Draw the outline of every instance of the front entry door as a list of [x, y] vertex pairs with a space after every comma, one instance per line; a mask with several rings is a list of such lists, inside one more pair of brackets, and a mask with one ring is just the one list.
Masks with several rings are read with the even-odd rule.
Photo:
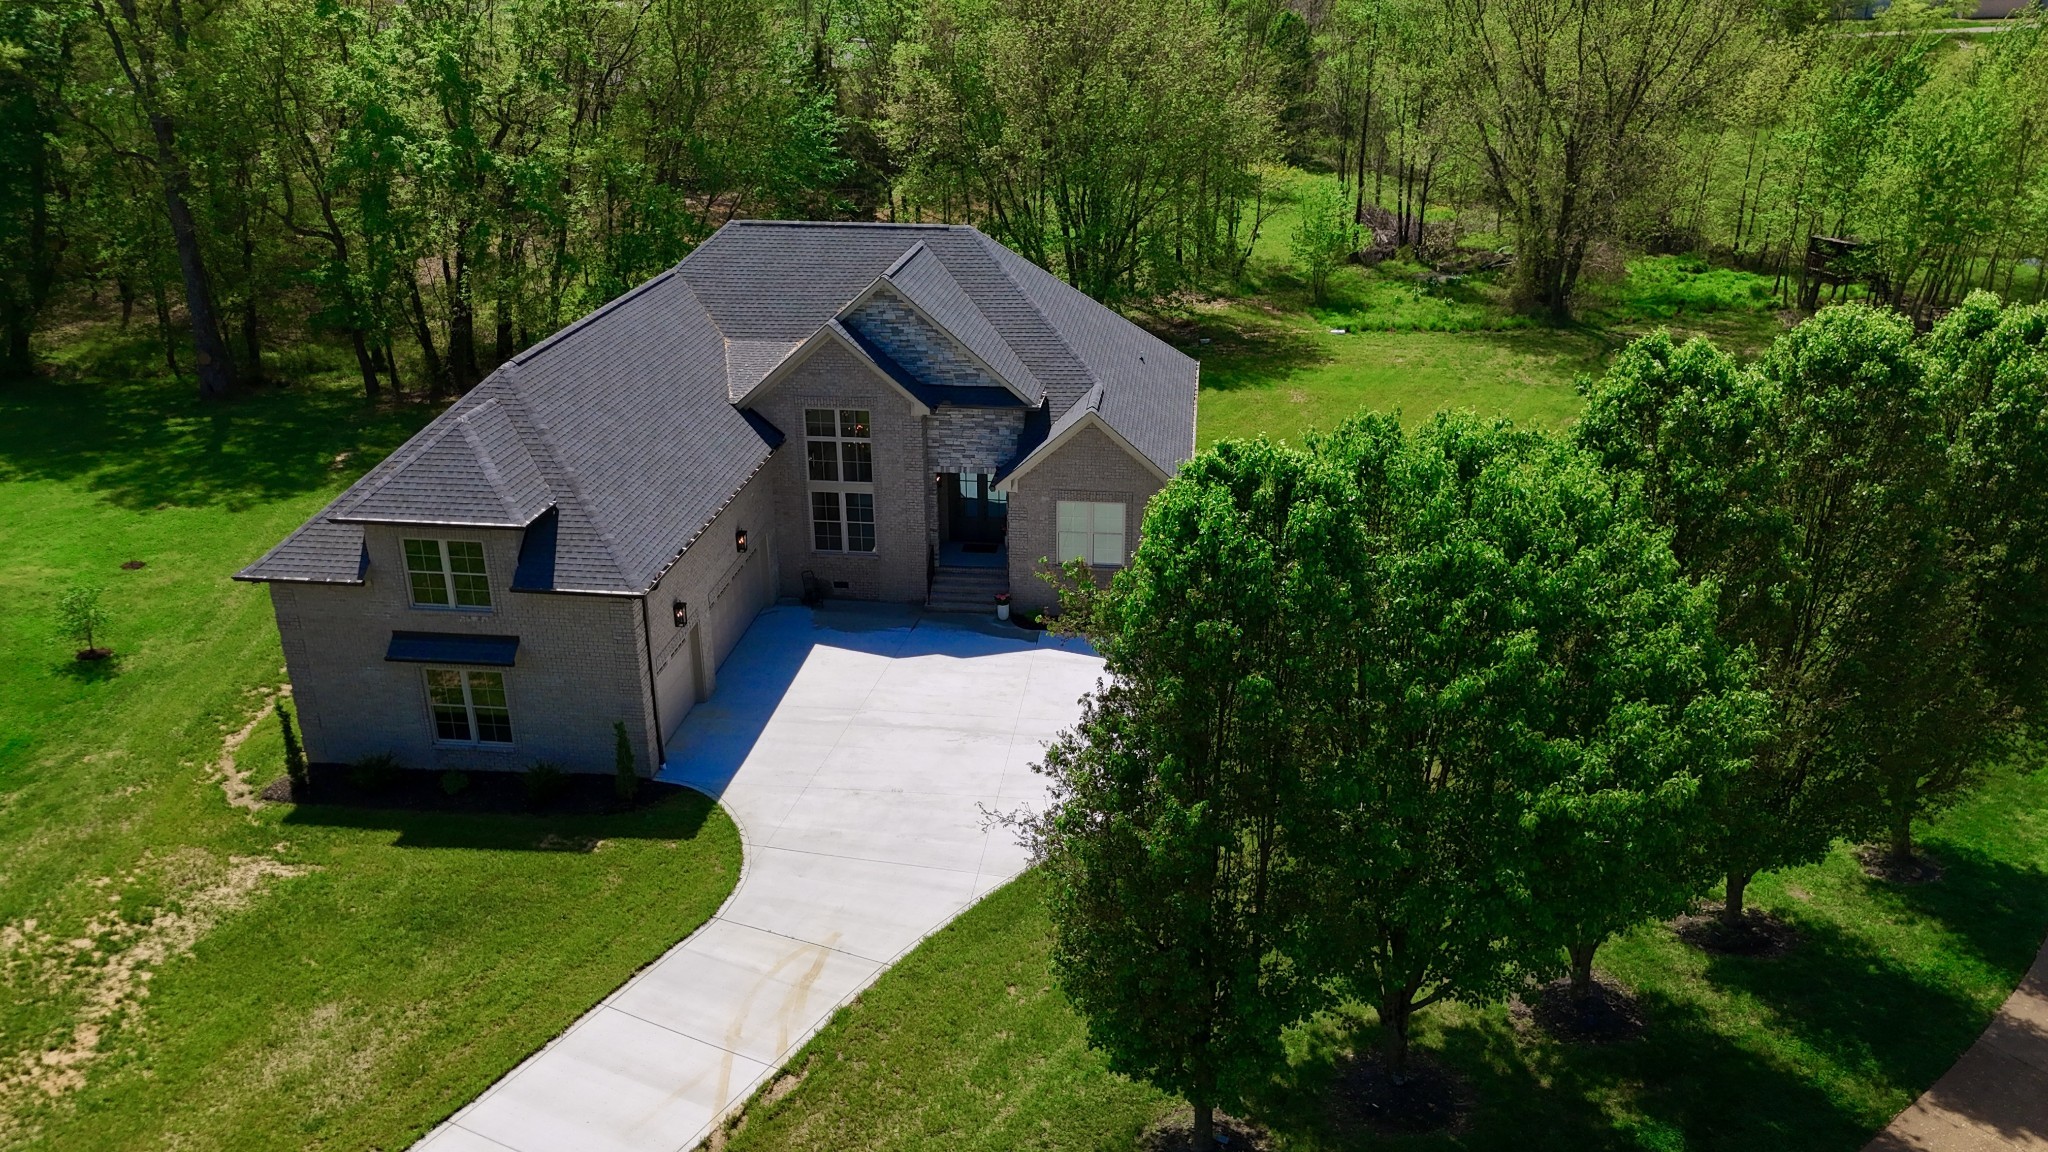
[[1004, 540], [1007, 511], [1007, 494], [995, 490], [993, 474], [947, 474], [940, 483], [948, 488], [943, 494], [948, 512], [948, 540], [959, 543], [998, 544]]

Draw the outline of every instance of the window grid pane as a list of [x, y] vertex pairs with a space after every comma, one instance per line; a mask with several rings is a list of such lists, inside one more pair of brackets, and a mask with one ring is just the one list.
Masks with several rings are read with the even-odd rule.
[[848, 482], [872, 483], [872, 469], [871, 444], [864, 442], [845, 442], [841, 444], [844, 462], [843, 479]]
[[472, 541], [447, 541], [446, 545], [455, 603], [462, 606], [488, 607], [491, 601], [483, 547], [481, 543]]
[[450, 670], [431, 669], [426, 672], [431, 714], [437, 740], [467, 742], [473, 739], [469, 715], [465, 699], [461, 673]]
[[843, 551], [843, 542], [840, 515], [839, 493], [834, 492], [814, 492], [812, 496], [814, 525], [814, 544], [818, 551]]
[[840, 435], [847, 438], [866, 439], [870, 438], [869, 420], [870, 414], [867, 410], [841, 410], [840, 415]]
[[443, 606], [450, 602], [440, 542], [436, 540], [405, 539], [403, 545], [412, 601], [417, 604]]
[[471, 672], [467, 674], [477, 741], [485, 743], [511, 744], [513, 738], [502, 672]]
[[806, 444], [810, 480], [833, 482], [839, 479], [838, 464], [834, 451], [834, 444], [830, 441], [819, 442], [813, 441]]
[[806, 436], [829, 438], [835, 435], [835, 414], [833, 410], [805, 409]]
[[873, 498], [871, 494], [859, 493], [846, 493], [847, 538], [848, 550], [858, 552], [873, 552], [875, 548]]

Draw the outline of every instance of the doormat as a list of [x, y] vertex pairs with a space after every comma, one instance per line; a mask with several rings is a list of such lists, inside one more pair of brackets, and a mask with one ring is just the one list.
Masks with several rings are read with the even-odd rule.
[[962, 544], [962, 551], [967, 553], [984, 554], [993, 554], [999, 552], [1000, 544], [985, 542], [970, 542]]

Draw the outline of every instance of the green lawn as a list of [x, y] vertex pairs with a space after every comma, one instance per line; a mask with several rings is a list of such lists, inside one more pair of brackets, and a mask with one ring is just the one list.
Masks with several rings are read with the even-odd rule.
[[[158, 381], [149, 344], [98, 335], [67, 346], [59, 379], [0, 384], [0, 677], [0, 1149], [399, 1149], [483, 1088], [713, 912], [738, 876], [739, 838], [724, 813], [696, 798], [613, 817], [490, 817], [230, 806], [217, 769], [226, 736], [247, 724], [283, 673], [266, 593], [227, 579], [423, 422], [421, 410], [370, 411], [344, 383], [266, 389], [223, 405], [199, 404], [191, 384]], [[105, 584], [115, 661], [80, 666], [55, 630], [53, 599], [78, 580]], [[259, 786], [281, 773], [281, 737], [267, 718], [233, 758], [237, 771]]]
[[1558, 429], [1579, 413], [1576, 377], [1597, 373], [1630, 338], [1666, 326], [1682, 338], [1701, 334], [1740, 356], [1754, 356], [1782, 329], [1768, 279], [1679, 257], [1638, 258], [1619, 280], [1586, 286], [1580, 323], [1566, 328], [1541, 327], [1506, 311], [1504, 288], [1488, 273], [1449, 283], [1429, 283], [1426, 268], [1393, 260], [1372, 270], [1347, 265], [1334, 275], [1324, 300], [1316, 303], [1283, 263], [1254, 256], [1259, 296], [1253, 299], [1211, 300], [1145, 319], [1158, 335], [1201, 361], [1199, 443], [1263, 433], [1290, 439], [1313, 427], [1327, 429], [1359, 410], [1398, 411], [1411, 423], [1440, 410], [1463, 409]]
[[[1643, 1039], [1605, 1047], [1572, 1047], [1518, 1033], [1502, 1005], [1430, 1009], [1418, 1040], [1468, 1077], [1478, 1103], [1458, 1134], [1383, 1140], [1335, 1128], [1326, 1117], [1327, 1086], [1344, 1052], [1369, 1039], [1368, 1020], [1324, 1020], [1293, 1035], [1294, 1060], [1252, 1110], [1288, 1149], [1686, 1150], [1851, 1152], [1953, 1063], [2016, 983], [2048, 930], [2048, 774], [2007, 773], [1933, 829], [1925, 844], [1949, 869], [1945, 881], [1920, 888], [1891, 888], [1866, 879], [1845, 848], [1820, 864], [1759, 878], [1751, 898], [1795, 923], [1803, 939], [1791, 954], [1772, 960], [1710, 958], [1679, 943], [1663, 925], [1646, 925], [1605, 949], [1600, 966], [1637, 989], [1651, 1022]], [[933, 937], [845, 1010], [790, 1065], [803, 1079], [772, 1102], [758, 1099], [728, 1145], [734, 1152], [958, 1149], [1123, 1150], [1175, 1102], [1108, 1073], [1050, 979], [1050, 933], [1037, 876], [1027, 874]]]
[[[1645, 925], [1605, 949], [1601, 967], [1636, 988], [1652, 1023], [1642, 1040], [1603, 1048], [1569, 1047], [1520, 1033], [1503, 1005], [1441, 1007], [1426, 1014], [1419, 1041], [1466, 1075], [1478, 1105], [1455, 1134], [1385, 1140], [1332, 1125], [1327, 1087], [1348, 1053], [1371, 1038], [1369, 1013], [1319, 1020], [1291, 1035], [1292, 1061], [1251, 1109], [1286, 1149], [1704, 1150], [1854, 1150], [1951, 1065], [2018, 981], [2048, 930], [2048, 775], [2005, 771], [1924, 838], [1949, 871], [1939, 884], [1898, 890], [1867, 880], [1844, 847], [1820, 864], [1757, 879], [1750, 898], [1797, 924], [1803, 942], [1778, 960], [1711, 958], [1681, 945], [1663, 925]], [[750, 1108], [728, 1144], [738, 1150], [1127, 1149], [1177, 1102], [1109, 1073], [1050, 979], [1050, 934], [1037, 877], [1026, 875], [933, 937], [832, 1022]], [[1589, 290], [1583, 325], [1561, 330], [1527, 326], [1501, 310], [1497, 286], [1481, 281], [1422, 290], [1402, 268], [1344, 269], [1327, 302], [1315, 306], [1276, 269], [1259, 301], [1215, 301], [1148, 319], [1158, 333], [1203, 360], [1199, 441], [1328, 427], [1360, 408], [1400, 411], [1411, 421], [1454, 406], [1560, 428], [1580, 411], [1573, 377], [1596, 372], [1629, 337], [1661, 324], [1753, 356], [1781, 326], [1764, 280], [1675, 258], [1636, 261], [1623, 281]]]

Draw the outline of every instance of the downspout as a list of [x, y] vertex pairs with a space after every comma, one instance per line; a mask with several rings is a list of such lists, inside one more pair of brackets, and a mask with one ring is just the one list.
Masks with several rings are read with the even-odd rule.
[[661, 735], [663, 730], [659, 713], [658, 694], [651, 649], [651, 629], [648, 624], [646, 609], [647, 597], [643, 594], [635, 598], [639, 608], [637, 620], [639, 629], [642, 633], [648, 695], [649, 713], [653, 721], [653, 730], [650, 734], [650, 757], [651, 769], [647, 776], [654, 778], [665, 764], [665, 749]]

